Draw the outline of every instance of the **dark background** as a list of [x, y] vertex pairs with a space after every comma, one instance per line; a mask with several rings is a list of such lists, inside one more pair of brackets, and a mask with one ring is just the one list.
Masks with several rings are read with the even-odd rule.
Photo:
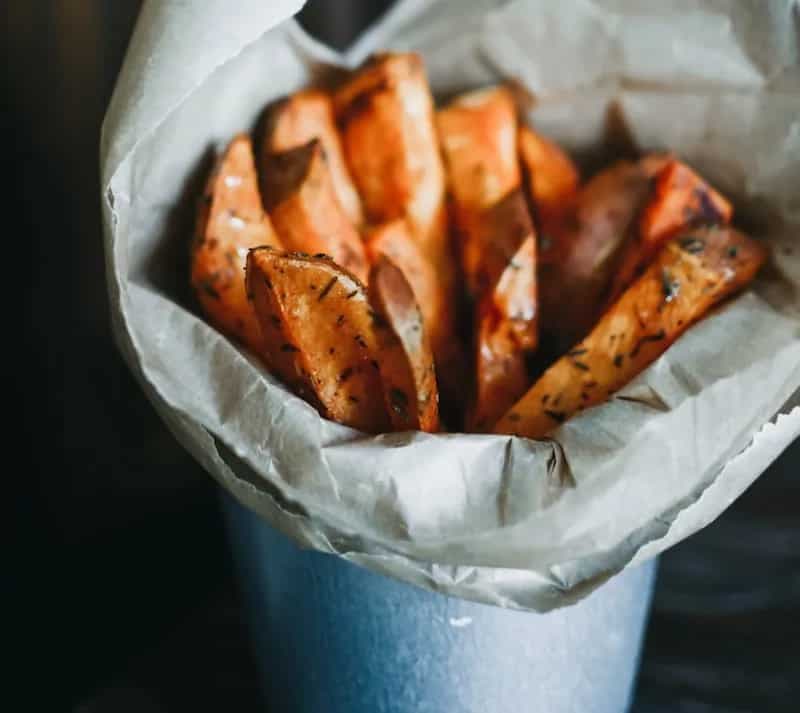
[[[4, 475], [12, 490], [6, 593], [10, 593], [7, 648], [15, 663], [11, 682], [27, 700], [24, 710], [127, 711], [262, 710], [213, 483], [167, 433], [118, 356], [109, 331], [100, 224], [98, 160], [99, 129], [140, 3], [136, 0], [6, 0], [3, 11], [2, 119], [6, 146], [6, 258], [20, 250], [11, 273], [11, 295], [23, 295], [19, 313], [22, 349], [8, 348], [17, 361], [8, 371], [13, 415], [21, 405], [21, 429], [6, 446], [20, 458]], [[637, 712], [794, 711], [800, 689], [800, 656], [796, 649], [800, 626], [800, 445], [798, 441], [719, 522], [663, 556], [654, 611], [648, 632], [635, 708]], [[351, 0], [329, 0], [311, 0], [302, 21], [336, 45], [346, 46], [356, 28], [376, 17], [385, 3]], [[6, 344], [18, 344], [15, 329]]]

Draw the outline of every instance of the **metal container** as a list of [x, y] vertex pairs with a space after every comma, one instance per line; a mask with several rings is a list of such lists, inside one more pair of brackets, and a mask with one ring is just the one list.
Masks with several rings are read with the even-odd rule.
[[223, 507], [239, 574], [262, 684], [270, 710], [297, 713], [496, 713], [538, 711], [549, 713], [619, 713], [628, 709], [655, 578], [655, 561], [619, 574], [578, 604], [543, 614], [515, 611], [440, 595], [376, 574], [333, 556], [299, 548], [225, 493]]

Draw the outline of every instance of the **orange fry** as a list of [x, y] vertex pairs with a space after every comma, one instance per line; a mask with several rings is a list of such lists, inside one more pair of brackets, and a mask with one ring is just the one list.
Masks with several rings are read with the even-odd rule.
[[476, 367], [476, 393], [468, 421], [472, 429], [482, 431], [490, 429], [494, 423], [528, 388], [527, 355], [536, 349], [538, 343], [536, 265], [536, 239], [522, 190], [514, 190], [490, 209], [481, 214], [476, 234], [482, 259], [476, 279], [481, 297], [477, 305], [475, 361]]
[[503, 86], [484, 89], [462, 95], [437, 112], [437, 124], [448, 176], [448, 188], [453, 200], [455, 221], [461, 240], [461, 261], [468, 287], [473, 294], [477, 294], [477, 275], [482, 257], [479, 237], [481, 214], [519, 186], [520, 174], [516, 143], [517, 127], [516, 108], [510, 91]]
[[533, 204], [540, 229], [544, 229], [556, 221], [562, 213], [566, 210], [577, 193], [580, 179], [577, 168], [570, 158], [558, 145], [542, 136], [528, 126], [521, 126], [518, 135], [519, 152], [525, 175], [529, 195]]
[[247, 257], [246, 278], [247, 292], [257, 314], [273, 371], [289, 388], [317, 408], [322, 416], [367, 432], [378, 433], [389, 430], [390, 420], [385, 406], [379, 369], [379, 338], [375, 315], [363, 285], [327, 257], [313, 257], [299, 253], [288, 253], [265, 247], [251, 250]]
[[306, 144], [313, 139], [319, 139], [328, 165], [335, 192], [342, 208], [352, 223], [358, 228], [364, 221], [361, 201], [348, 171], [334, 117], [332, 98], [325, 92], [314, 89], [307, 89], [293, 94], [271, 108], [267, 118], [262, 150], [267, 153], [280, 153]]
[[600, 315], [620, 249], [649, 191], [650, 181], [641, 163], [619, 161], [596, 175], [582, 187], [569, 209], [553, 227], [541, 237], [540, 268], [541, 311], [543, 326], [557, 341], [560, 349], [568, 348], [587, 333]]
[[334, 104], [345, 155], [351, 174], [360, 193], [368, 220], [376, 224], [404, 217], [408, 219], [411, 230], [425, 253], [441, 274], [448, 269], [449, 245], [445, 207], [445, 190], [444, 175], [434, 123], [434, 105], [421, 57], [413, 53], [386, 53], [373, 56], [334, 95]]
[[264, 353], [259, 325], [245, 292], [244, 269], [247, 253], [250, 248], [265, 244], [280, 247], [280, 243], [264, 210], [258, 188], [251, 141], [247, 134], [240, 134], [233, 139], [218, 160], [208, 180], [198, 214], [195, 238], [192, 246], [191, 267], [191, 282], [202, 308], [214, 325], [222, 331], [240, 340], [260, 355]]
[[588, 336], [548, 369], [524, 397], [517, 402], [496, 425], [495, 432], [519, 435], [534, 439], [543, 437], [577, 412], [602, 402], [626, 384], [660, 356], [682, 333], [701, 318], [715, 305], [750, 282], [767, 257], [763, 245], [728, 227], [699, 228], [689, 234], [667, 242], [644, 274], [625, 291], [619, 299], [604, 315]]
[[276, 231], [288, 249], [313, 254], [323, 253], [331, 256], [336, 263], [348, 270], [363, 282], [367, 279], [368, 267], [361, 238], [343, 210], [336, 196], [331, 176], [320, 141], [315, 139], [304, 145], [278, 154], [268, 154], [263, 157], [263, 171], [262, 182], [265, 200]]
[[387, 325], [378, 329], [378, 361], [384, 394], [393, 429], [397, 431], [418, 430], [432, 432], [439, 431], [438, 394], [433, 357], [419, 306], [409, 283], [400, 269], [387, 256], [382, 256], [371, 270], [369, 291], [373, 306]]
[[370, 263], [374, 265], [378, 263], [382, 256], [389, 258], [403, 273], [410, 285], [422, 312], [426, 330], [436, 353], [441, 353], [447, 342], [452, 339], [452, 315], [447, 302], [447, 297], [439, 281], [434, 267], [421, 251], [408, 229], [406, 221], [401, 219], [384, 224], [373, 229], [367, 234], [365, 246]]
[[653, 191], [642, 212], [638, 222], [638, 231], [634, 232], [623, 249], [614, 277], [609, 302], [613, 301], [646, 267], [663, 243], [682, 230], [704, 224], [728, 224], [732, 216], [731, 204], [685, 164], [676, 160], [671, 160], [656, 173]]

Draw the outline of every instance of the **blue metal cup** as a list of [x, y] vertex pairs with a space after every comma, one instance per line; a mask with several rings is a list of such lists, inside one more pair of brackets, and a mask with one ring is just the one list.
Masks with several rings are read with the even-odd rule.
[[655, 577], [654, 561], [622, 573], [577, 604], [542, 615], [509, 610], [429, 592], [366, 570], [331, 555], [300, 549], [228, 495], [223, 493], [223, 506], [255, 647], [258, 668], [270, 711], [301, 713], [521, 713], [619, 713], [628, 709]]

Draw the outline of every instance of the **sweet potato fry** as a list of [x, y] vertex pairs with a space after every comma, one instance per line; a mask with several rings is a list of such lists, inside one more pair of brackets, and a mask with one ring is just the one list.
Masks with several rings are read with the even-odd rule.
[[732, 205], [684, 163], [673, 159], [665, 164], [656, 174], [653, 192], [644, 207], [638, 221], [638, 230], [632, 232], [622, 252], [614, 275], [609, 302], [613, 302], [646, 267], [667, 240], [684, 230], [704, 224], [728, 224], [732, 216]]
[[434, 267], [423, 254], [409, 231], [405, 220], [399, 219], [374, 228], [367, 234], [365, 243], [368, 259], [372, 265], [376, 265], [383, 256], [389, 258], [401, 271], [410, 285], [416, 300], [422, 312], [426, 331], [435, 350], [452, 337], [452, 318], [449, 312], [445, 294], [439, 281]]
[[460, 409], [464, 395], [464, 386], [467, 380], [465, 358], [460, 338], [456, 335], [455, 324], [457, 306], [448, 292], [446, 285], [411, 235], [405, 220], [401, 219], [380, 225], [367, 233], [366, 248], [369, 261], [374, 265], [384, 256], [388, 257], [403, 273], [410, 285], [422, 312], [426, 331], [434, 354], [438, 380], [444, 408], [450, 407], [449, 411]]
[[368, 220], [375, 224], [405, 217], [424, 252], [444, 279], [449, 280], [449, 244], [445, 206], [445, 180], [434, 123], [433, 103], [421, 56], [411, 53], [388, 53], [374, 56], [343, 86], [334, 95], [334, 105], [349, 169], [362, 198]]
[[589, 335], [546, 371], [527, 394], [497, 423], [494, 431], [539, 439], [579, 411], [602, 402], [627, 383], [662, 354], [682, 333], [706, 314], [710, 308], [748, 283], [765, 260], [766, 252], [761, 244], [727, 226], [697, 229], [664, 245], [655, 260], [646, 271], [605, 314]]
[[518, 188], [480, 215], [476, 230], [481, 258], [477, 279], [480, 294], [489, 297], [504, 321], [512, 322], [520, 347], [527, 350], [534, 350], [538, 340], [537, 325], [536, 246], [535, 233], [522, 190]]
[[467, 430], [471, 432], [486, 432], [491, 430], [494, 424], [525, 392], [530, 384], [524, 352], [520, 348], [508, 322], [499, 317], [488, 302], [479, 304], [476, 322], [476, 380], [474, 400], [470, 406], [467, 418]]
[[517, 125], [516, 110], [511, 92], [504, 87], [493, 87], [462, 95], [436, 113], [437, 126], [445, 160], [448, 188], [453, 201], [454, 217], [460, 240], [461, 261], [468, 287], [474, 296], [480, 297], [477, 276], [481, 261], [481, 215], [521, 184], [517, 149]]
[[438, 394], [433, 357], [420, 310], [411, 287], [401, 270], [385, 256], [381, 256], [370, 272], [369, 293], [374, 307], [387, 326], [377, 328], [378, 342], [378, 362], [388, 412], [395, 431], [419, 430], [431, 432], [439, 431]]
[[471, 429], [481, 431], [490, 429], [496, 420], [523, 394], [529, 385], [526, 363], [528, 354], [535, 350], [538, 342], [536, 268], [536, 239], [522, 190], [513, 191], [491, 208], [481, 214], [475, 234], [482, 258], [477, 276], [480, 298], [476, 313], [476, 391], [468, 421]]
[[276, 230], [287, 249], [314, 254], [323, 253], [331, 256], [336, 263], [353, 273], [360, 281], [366, 281], [368, 268], [362, 240], [343, 210], [336, 196], [321, 142], [316, 138], [304, 145], [278, 154], [264, 155], [262, 182], [264, 199]]
[[476, 302], [475, 329], [475, 391], [467, 421], [472, 430], [487, 430], [528, 387], [526, 355], [537, 346], [536, 248], [533, 227], [520, 185], [521, 180], [517, 150], [517, 125], [516, 108], [510, 91], [504, 87], [492, 87], [460, 96], [437, 113], [437, 123], [448, 175], [448, 187], [454, 203], [454, 216], [461, 239], [461, 260], [467, 284]]
[[248, 135], [242, 134], [234, 138], [220, 157], [208, 180], [198, 213], [195, 238], [192, 245], [191, 266], [191, 282], [203, 309], [213, 324], [222, 331], [240, 340], [257, 353], [263, 353], [261, 334], [258, 323], [245, 291], [244, 268], [248, 249], [265, 244], [279, 246], [279, 241], [263, 208], [258, 188], [251, 141]]
[[528, 126], [521, 126], [518, 135], [519, 152], [530, 202], [534, 207], [539, 229], [546, 231], [548, 226], [557, 221], [560, 215], [568, 209], [578, 190], [580, 177], [577, 168], [570, 158], [558, 145], [537, 133]]
[[481, 210], [494, 204], [521, 183], [516, 141], [517, 123], [516, 107], [511, 92], [503, 86], [497, 86], [462, 94], [436, 113], [436, 121], [448, 176], [448, 187], [460, 208]]
[[327, 162], [336, 195], [342, 208], [354, 226], [360, 227], [364, 220], [361, 201], [348, 171], [334, 117], [332, 100], [328, 93], [314, 89], [309, 89], [292, 94], [271, 108], [265, 123], [265, 133], [261, 150], [266, 153], [280, 153], [306, 144], [313, 139], [319, 139]]
[[311, 257], [304, 254], [283, 252], [266, 247], [254, 249], [248, 254], [246, 271], [247, 293], [254, 306], [269, 352], [269, 361], [275, 374], [288, 386], [318, 409], [322, 416], [367, 432], [383, 432], [389, 430], [390, 420], [384, 401], [379, 368], [379, 346], [374, 314], [363, 285], [327, 257]]
[[649, 191], [650, 182], [646, 171], [640, 163], [620, 161], [596, 175], [583, 186], [572, 205], [550, 232], [541, 236], [540, 267], [541, 309], [543, 328], [551, 334], [561, 349], [565, 349], [587, 334], [601, 312], [621, 247]]

